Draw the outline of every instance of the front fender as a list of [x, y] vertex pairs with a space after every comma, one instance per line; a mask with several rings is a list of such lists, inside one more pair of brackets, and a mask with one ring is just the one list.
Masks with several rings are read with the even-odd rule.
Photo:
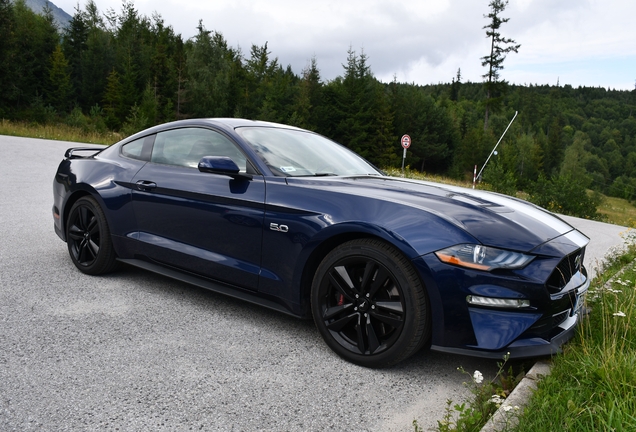
[[[320, 261], [336, 246], [354, 238], [369, 237], [379, 238], [394, 246], [411, 260], [431, 252], [459, 243], [475, 243], [476, 239], [440, 216], [406, 204], [357, 195], [342, 190], [312, 190], [309, 195], [306, 188], [290, 186], [282, 179], [268, 180], [266, 210], [264, 221], [262, 264], [259, 291], [283, 298], [302, 309], [313, 274]], [[286, 227], [282, 232], [280, 226]]]

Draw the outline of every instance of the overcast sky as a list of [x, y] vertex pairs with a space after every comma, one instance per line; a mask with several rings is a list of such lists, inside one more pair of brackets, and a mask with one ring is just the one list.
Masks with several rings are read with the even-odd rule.
[[[268, 41], [268, 48], [284, 67], [290, 65], [298, 75], [314, 55], [324, 81], [343, 74], [343, 67], [350, 47], [358, 53], [364, 51], [375, 76], [386, 83], [396, 76], [398, 81], [421, 84], [449, 83], [460, 67], [463, 81], [479, 82], [485, 70], [481, 65], [480, 57], [489, 54], [490, 44], [482, 27], [487, 24], [488, 0], [230, 0], [135, 0], [134, 5], [142, 15], [151, 16], [155, 11], [185, 39], [194, 36], [200, 18], [207, 29], [220, 32], [232, 47], [240, 46], [245, 56], [249, 54], [251, 44], [262, 45]], [[501, 33], [521, 44], [518, 54], [512, 53], [507, 57], [501, 76], [510, 83], [591, 86], [633, 91], [636, 81], [636, 0], [511, 0], [503, 15], [511, 20], [501, 26]], [[121, 11], [121, 0], [94, 0], [101, 12], [110, 8]], [[53, 0], [55, 4], [73, 16], [78, 0]], [[85, 0], [78, 2], [83, 9]]]

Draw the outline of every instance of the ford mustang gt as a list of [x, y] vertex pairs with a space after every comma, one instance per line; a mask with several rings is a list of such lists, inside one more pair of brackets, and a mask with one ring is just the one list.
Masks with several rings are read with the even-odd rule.
[[82, 272], [92, 275], [107, 273], [123, 262], [296, 316], [312, 318], [328, 346], [345, 359], [370, 368], [395, 364], [422, 348], [493, 358], [541, 356], [558, 352], [561, 345], [573, 336], [589, 280], [582, 262], [588, 238], [551, 213], [526, 202], [498, 194], [432, 183], [389, 177], [346, 148], [316, 133], [280, 124], [237, 119], [199, 119], [174, 122], [150, 128], [107, 148], [69, 148], [54, 177], [54, 231], [66, 242], [72, 263]]

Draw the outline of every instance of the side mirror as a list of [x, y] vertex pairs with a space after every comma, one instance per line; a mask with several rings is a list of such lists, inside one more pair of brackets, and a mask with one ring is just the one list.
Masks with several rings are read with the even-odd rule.
[[239, 168], [231, 158], [219, 156], [205, 156], [198, 162], [198, 171], [203, 172], [229, 176], [236, 180], [242, 179], [245, 180], [252, 180], [253, 176], [239, 172]]

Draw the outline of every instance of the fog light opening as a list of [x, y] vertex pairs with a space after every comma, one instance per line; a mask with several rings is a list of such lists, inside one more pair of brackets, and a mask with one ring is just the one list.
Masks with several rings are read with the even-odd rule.
[[499, 308], [524, 308], [530, 306], [530, 301], [526, 299], [515, 299], [493, 298], [478, 296], [468, 295], [466, 298], [467, 302], [471, 305], [490, 307]]

